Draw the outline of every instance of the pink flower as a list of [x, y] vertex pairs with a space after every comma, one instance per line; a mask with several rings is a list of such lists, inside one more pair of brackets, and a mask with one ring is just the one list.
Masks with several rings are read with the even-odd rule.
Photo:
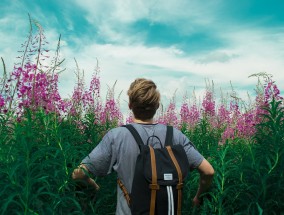
[[195, 104], [194, 105], [190, 107], [189, 112], [189, 119], [188, 123], [189, 123], [191, 127], [195, 126], [200, 119], [200, 114], [201, 116], [200, 112]]
[[4, 108], [5, 102], [5, 101], [2, 95], [0, 93], [0, 110], [3, 106]]
[[122, 113], [121, 113], [119, 108], [117, 104], [112, 97], [106, 100], [105, 106], [103, 112], [101, 112], [101, 114], [100, 119], [102, 123], [106, 123], [107, 121], [111, 122], [113, 121], [120, 122], [120, 121], [122, 118]]
[[185, 123], [187, 123], [188, 122], [190, 117], [190, 113], [188, 104], [184, 102], [181, 107], [180, 111], [180, 115], [181, 119], [180, 119], [182, 124]]
[[269, 79], [266, 85], [265, 84], [264, 95], [264, 101], [266, 104], [270, 102], [270, 100], [271, 102], [273, 97], [276, 101], [282, 100], [284, 98], [280, 96], [280, 91], [274, 81], [270, 80]]
[[178, 120], [176, 112], [176, 107], [174, 101], [171, 101], [168, 107], [164, 116], [164, 122], [166, 122], [166, 124], [171, 125], [175, 127], [178, 127]]
[[213, 101], [213, 93], [208, 91], [206, 91], [206, 94], [203, 100], [202, 105], [202, 109], [206, 115], [213, 116], [215, 115], [215, 101]]
[[230, 118], [230, 111], [225, 108], [225, 105], [222, 104], [218, 109], [218, 114], [217, 112], [219, 121], [220, 124], [225, 124], [229, 122]]

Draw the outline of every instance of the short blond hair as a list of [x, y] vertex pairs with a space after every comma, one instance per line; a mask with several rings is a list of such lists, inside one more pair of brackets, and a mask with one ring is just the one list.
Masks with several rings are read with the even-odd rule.
[[143, 78], [139, 78], [132, 82], [127, 93], [129, 97], [129, 106], [133, 112], [134, 115], [136, 119], [145, 120], [152, 119], [154, 116], [159, 106], [160, 100], [160, 94], [155, 83], [151, 80], [145, 79]]

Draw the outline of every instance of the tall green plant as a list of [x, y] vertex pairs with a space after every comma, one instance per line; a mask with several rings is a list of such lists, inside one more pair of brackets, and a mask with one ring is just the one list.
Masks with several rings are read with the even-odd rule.
[[[1, 148], [0, 189], [0, 214], [70, 214], [74, 213], [79, 214], [86, 214], [94, 212], [94, 202], [88, 201], [86, 206], [81, 203], [82, 196], [90, 195], [87, 190], [76, 190], [76, 185], [71, 178], [71, 173], [83, 157], [94, 147], [90, 144], [84, 144], [86, 139], [74, 125], [58, 121], [57, 116], [53, 114], [47, 114], [43, 111], [33, 112], [26, 110], [23, 120], [14, 124], [12, 134], [10, 130], [2, 130], [1, 137], [6, 137], [9, 133], [12, 137], [12, 140], [6, 138], [5, 141], [1, 141]], [[5, 124], [5, 121], [0, 122]]]
[[255, 137], [258, 144], [256, 150], [256, 159], [258, 163], [256, 167], [260, 173], [261, 178], [258, 179], [261, 181], [261, 191], [256, 197], [258, 200], [258, 208], [262, 209], [264, 213], [277, 214], [284, 211], [284, 203], [278, 199], [284, 199], [284, 176], [283, 172], [284, 166], [284, 109], [283, 104], [281, 100], [277, 100], [274, 96], [271, 101], [267, 105], [262, 107], [263, 112], [260, 116], [262, 121], [256, 126], [257, 130]]

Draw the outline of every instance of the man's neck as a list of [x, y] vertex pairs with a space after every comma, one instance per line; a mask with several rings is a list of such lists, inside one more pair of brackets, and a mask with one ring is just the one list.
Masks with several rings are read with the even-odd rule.
[[154, 120], [152, 119], [146, 120], [142, 120], [134, 118], [134, 120], [132, 120], [136, 123], [145, 124], [153, 124], [154, 122]]

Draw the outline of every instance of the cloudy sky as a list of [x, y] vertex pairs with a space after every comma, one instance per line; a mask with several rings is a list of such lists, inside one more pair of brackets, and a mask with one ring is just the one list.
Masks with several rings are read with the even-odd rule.
[[223, 93], [231, 92], [231, 83], [239, 97], [246, 97], [247, 92], [252, 93], [257, 82], [257, 78], [247, 78], [252, 74], [263, 72], [271, 74], [281, 90], [284, 91], [284, 0], [240, 0], [236, 1], [220, 0], [201, 1], [197, 0], [73, 0], [66, 1], [46, 0], [0, 0], [0, 56], [4, 58], [7, 68], [12, 69], [21, 45], [26, 39], [29, 29], [28, 13], [43, 27], [49, 46], [50, 51], [56, 49], [57, 40], [61, 33], [61, 55], [65, 60], [63, 67], [67, 69], [60, 76], [60, 90], [63, 96], [67, 97], [71, 95], [76, 78], [74, 73], [76, 66], [74, 59], [75, 57], [81, 70], [84, 70], [87, 84], [95, 68], [97, 58], [101, 69], [100, 73], [103, 93], [117, 81], [115, 88], [117, 97], [122, 90], [121, 99], [121, 105], [126, 107], [126, 92], [129, 85], [135, 78], [140, 77], [150, 78], [157, 83], [165, 102], [175, 95], [177, 103], [181, 102], [185, 94], [192, 95], [193, 91], [201, 98], [208, 84], [213, 82], [217, 94], [221, 87]]

